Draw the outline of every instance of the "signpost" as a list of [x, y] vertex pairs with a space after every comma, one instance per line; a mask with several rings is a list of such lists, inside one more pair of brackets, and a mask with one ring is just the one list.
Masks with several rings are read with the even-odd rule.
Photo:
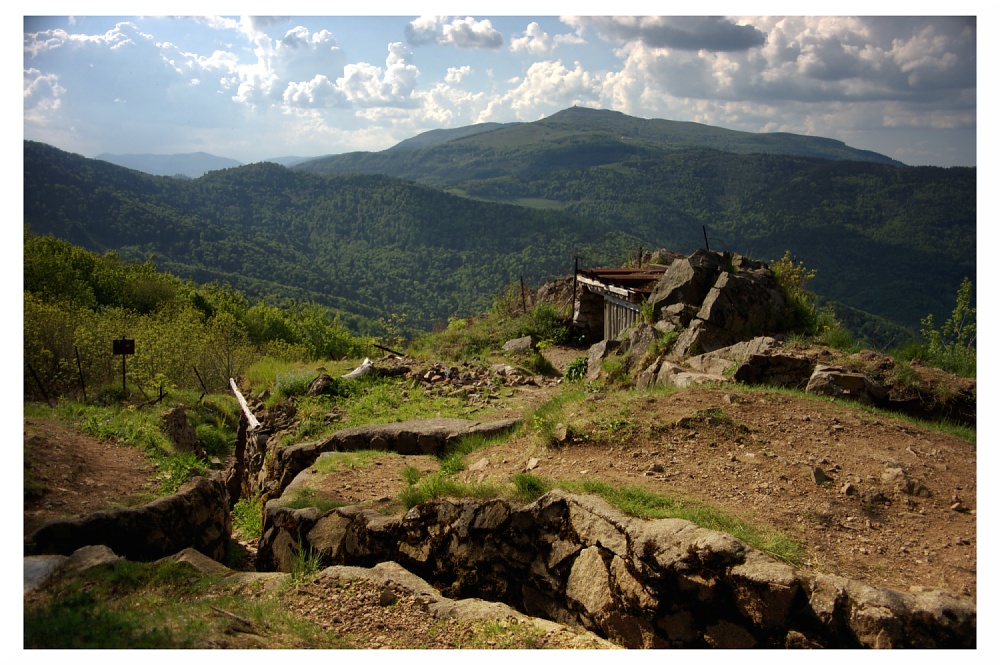
[[122, 355], [122, 392], [126, 394], [126, 355], [131, 355], [135, 353], [135, 339], [127, 339], [123, 338], [119, 340], [113, 340], [113, 355]]

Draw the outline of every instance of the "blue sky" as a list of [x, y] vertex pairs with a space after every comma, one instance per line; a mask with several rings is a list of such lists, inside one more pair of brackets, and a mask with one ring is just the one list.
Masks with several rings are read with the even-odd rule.
[[[527, 5], [543, 10], [533, 16], [516, 2], [497, 12], [428, 13], [395, 11], [389, 16], [192, 17], [118, 16], [23, 16], [24, 137], [91, 157], [101, 153], [177, 153], [203, 151], [247, 162], [289, 155], [312, 156], [358, 150], [380, 150], [424, 131], [486, 122], [533, 121], [574, 105], [617, 110], [638, 117], [692, 121], [751, 132], [784, 131], [839, 139], [852, 146], [877, 151], [911, 165], [976, 166], [977, 116], [977, 19], [956, 17], [907, 17], [869, 18], [737, 15], [662, 17], [598, 17], [610, 4], [575, 6], [587, 16], [569, 16], [557, 6]], [[171, 4], [171, 13], [200, 10]], [[289, 6], [269, 3], [271, 11]]]

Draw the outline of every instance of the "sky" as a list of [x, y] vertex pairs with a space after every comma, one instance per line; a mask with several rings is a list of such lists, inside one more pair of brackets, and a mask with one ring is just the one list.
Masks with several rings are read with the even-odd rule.
[[[279, 157], [382, 150], [424, 131], [489, 122], [535, 121], [575, 105], [614, 110], [638, 117], [690, 121], [750, 132], [788, 132], [839, 139], [852, 147], [876, 151], [910, 165], [977, 166], [977, 11], [952, 4], [956, 16], [799, 16], [714, 13], [710, 16], [606, 16], [608, 9], [629, 10], [628, 3], [505, 3], [480, 11], [409, 4], [379, 15], [271, 16], [275, 9], [294, 9], [289, 4], [240, 5], [240, 9], [260, 14], [192, 16], [208, 9], [203, 5], [154, 4], [150, 16], [116, 15], [106, 10], [71, 16], [42, 4], [23, 16], [23, 137], [83, 155], [205, 152], [247, 163]], [[343, 2], [324, 6], [349, 14], [354, 6]], [[873, 14], [879, 3], [863, 3]]]

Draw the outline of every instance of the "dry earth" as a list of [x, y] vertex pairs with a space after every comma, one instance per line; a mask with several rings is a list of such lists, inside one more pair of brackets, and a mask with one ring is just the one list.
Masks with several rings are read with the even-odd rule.
[[[977, 596], [976, 446], [955, 437], [830, 401], [755, 391], [698, 388], [668, 393], [596, 393], [570, 407], [566, 414], [567, 443], [543, 446], [532, 432], [468, 455], [461, 480], [501, 483], [526, 470], [548, 479], [597, 479], [616, 485], [637, 485], [655, 492], [706, 503], [763, 527], [786, 532], [803, 545], [806, 567], [892, 588], [937, 587]], [[138, 450], [95, 439], [48, 420], [25, 420], [25, 533], [50, 519], [148, 500], [155, 470]], [[383, 510], [397, 510], [405, 466], [414, 466], [427, 474], [437, 469], [436, 459], [385, 455], [368, 464], [342, 464], [310, 481], [318, 497], [346, 503], [369, 502]], [[375, 621], [359, 621], [359, 609], [330, 597], [325, 602], [335, 608], [330, 628], [341, 631], [348, 625], [358, 645], [392, 647], [457, 646], [429, 640], [423, 628], [395, 632], [389, 639]], [[519, 387], [506, 410], [480, 414], [484, 419], [505, 417], [543, 402], [554, 389]], [[577, 351], [547, 351], [558, 369], [581, 353]], [[310, 617], [306, 597], [291, 604]], [[28, 481], [45, 488], [30, 494]], [[829, 480], [816, 482], [817, 467]]]

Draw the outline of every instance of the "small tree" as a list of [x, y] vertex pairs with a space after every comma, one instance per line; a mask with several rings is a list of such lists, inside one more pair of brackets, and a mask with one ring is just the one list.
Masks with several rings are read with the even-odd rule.
[[957, 292], [956, 306], [951, 316], [940, 330], [935, 329], [933, 315], [929, 315], [921, 320], [921, 334], [926, 342], [928, 362], [945, 370], [968, 376], [974, 376], [976, 371], [976, 309], [971, 307], [972, 297], [972, 283], [968, 278], [964, 278]]

